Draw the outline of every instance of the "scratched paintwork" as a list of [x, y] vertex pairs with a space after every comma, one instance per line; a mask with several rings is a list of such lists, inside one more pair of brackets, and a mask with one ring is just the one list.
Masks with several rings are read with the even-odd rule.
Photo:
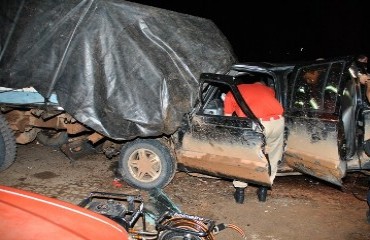
[[262, 133], [251, 129], [253, 124], [251, 120], [240, 119], [237, 121], [234, 119], [228, 119], [218, 116], [195, 116], [192, 120], [192, 127], [191, 131], [186, 132], [182, 140], [182, 147], [177, 152], [177, 156], [178, 164], [184, 166], [189, 169], [196, 169], [201, 172], [215, 176], [232, 178], [265, 185], [271, 185], [269, 175], [269, 164], [263, 152], [264, 138]]
[[291, 167], [297, 171], [309, 174], [338, 185], [341, 185], [341, 178], [345, 176], [346, 166], [343, 161], [342, 162], [338, 150], [338, 131], [336, 122], [317, 120], [304, 117], [300, 118], [295, 118], [294, 121], [287, 121], [287, 125], [289, 129], [289, 134], [287, 139], [284, 157], [285, 162]]

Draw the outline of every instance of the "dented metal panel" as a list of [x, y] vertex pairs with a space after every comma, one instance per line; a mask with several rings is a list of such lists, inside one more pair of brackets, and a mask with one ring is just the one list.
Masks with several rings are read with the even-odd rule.
[[319, 178], [338, 185], [341, 185], [341, 178], [345, 176], [346, 166], [344, 162], [342, 161], [338, 151], [338, 136], [337, 121], [326, 121], [307, 118], [296, 118], [293, 120], [286, 122], [289, 129], [289, 133], [287, 141], [287, 145], [285, 153], [285, 162], [291, 167], [299, 171]]
[[[286, 127], [288, 130], [284, 160], [289, 166], [300, 172], [308, 174], [332, 183], [338, 185], [343, 184], [341, 179], [345, 176], [347, 169], [347, 161], [355, 154], [356, 132], [356, 94], [355, 81], [348, 75], [348, 64], [345, 58], [329, 61], [317, 61], [296, 67], [293, 75], [296, 77], [291, 79], [290, 84], [292, 87], [288, 94], [288, 103], [285, 107]], [[313, 83], [307, 75], [307, 73], [319, 72], [319, 77]], [[317, 102], [316, 107], [310, 103], [313, 98]], [[303, 87], [308, 91], [300, 92], [301, 87]], [[304, 103], [298, 106], [296, 101], [301, 101]]]
[[269, 164], [263, 152], [264, 140], [263, 134], [255, 128], [251, 119], [242, 119], [219, 116], [200, 116], [196, 115], [192, 120], [191, 131], [186, 132], [182, 141], [182, 147], [177, 153], [178, 163], [192, 169], [196, 169], [201, 172], [216, 176], [232, 178], [265, 185], [271, 185], [269, 175]]

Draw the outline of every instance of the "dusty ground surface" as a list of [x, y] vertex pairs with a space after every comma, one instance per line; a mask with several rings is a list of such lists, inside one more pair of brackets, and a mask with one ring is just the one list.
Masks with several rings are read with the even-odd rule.
[[[226, 223], [233, 224], [239, 227], [245, 232], [247, 239], [263, 240], [304, 239], [342, 239], [355, 240], [370, 239], [370, 225], [366, 220], [367, 204], [364, 200], [368, 185], [367, 178], [361, 174], [349, 174], [344, 180], [344, 188], [340, 189], [334, 186], [306, 176], [286, 176], [277, 178], [273, 190], [269, 192], [267, 202], [261, 203], [257, 201], [255, 186], [249, 186], [246, 192], [246, 202], [242, 205], [236, 204], [232, 198], [233, 188], [231, 182], [219, 179], [191, 176], [185, 173], [177, 173], [174, 179], [164, 190], [168, 197], [185, 213], [212, 219], [219, 223]], [[0, 184], [28, 190], [76, 204], [78, 203], [92, 191], [100, 191], [133, 194], [145, 194], [124, 184], [117, 186], [113, 185], [118, 158], [110, 160], [101, 154], [87, 156], [71, 164], [68, 158], [58, 150], [33, 143], [23, 146], [19, 146], [17, 160], [10, 168], [0, 174]], [[216, 239], [229, 240], [243, 239], [235, 230], [228, 228], [216, 235]]]

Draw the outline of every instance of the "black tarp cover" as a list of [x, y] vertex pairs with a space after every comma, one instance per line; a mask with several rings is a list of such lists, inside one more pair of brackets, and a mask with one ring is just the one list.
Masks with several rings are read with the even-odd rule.
[[198, 95], [198, 78], [202, 72], [224, 73], [235, 61], [235, 57], [228, 41], [211, 20], [125, 1], [111, 0], [75, 0], [61, 1], [39, 0], [32, 1], [6, 1], [1, 8], [1, 25], [0, 86], [6, 87], [19, 88], [32, 86], [46, 98], [54, 91], [57, 95], [59, 104], [74, 118], [98, 132], [113, 139], [125, 140], [137, 137], [157, 136], [163, 134], [171, 134], [179, 127], [184, 114], [189, 112], [193, 106]]

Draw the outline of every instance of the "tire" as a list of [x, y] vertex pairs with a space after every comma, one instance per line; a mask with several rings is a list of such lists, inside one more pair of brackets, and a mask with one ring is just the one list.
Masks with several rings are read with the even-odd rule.
[[48, 129], [43, 129], [38, 133], [36, 138], [38, 142], [45, 146], [55, 147], [59, 147], [61, 146], [68, 141], [68, 133], [65, 131], [59, 131]]
[[175, 174], [176, 170], [176, 162], [172, 153], [168, 145], [159, 140], [149, 139], [138, 139], [124, 145], [121, 150], [119, 162], [119, 167], [118, 171], [124, 181], [132, 187], [144, 190], [149, 190], [155, 188], [163, 188], [171, 181]]
[[14, 163], [16, 154], [16, 144], [15, 139], [13, 133], [8, 124], [8, 123], [4, 117], [0, 114], [0, 171], [2, 171], [6, 169]]

